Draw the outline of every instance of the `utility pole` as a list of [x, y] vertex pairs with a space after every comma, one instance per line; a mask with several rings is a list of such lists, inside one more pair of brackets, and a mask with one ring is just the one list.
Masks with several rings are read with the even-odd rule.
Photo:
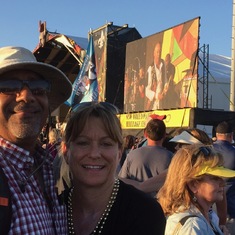
[[233, 0], [233, 7], [232, 24], [232, 40], [231, 57], [231, 70], [230, 87], [230, 111], [234, 111], [235, 109], [234, 105], [235, 103], [235, 70], [235, 61], [234, 63], [235, 57], [235, 0]]

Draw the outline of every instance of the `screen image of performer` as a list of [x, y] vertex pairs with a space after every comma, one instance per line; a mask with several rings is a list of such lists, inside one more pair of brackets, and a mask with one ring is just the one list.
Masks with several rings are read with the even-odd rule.
[[146, 105], [145, 106], [146, 110], [159, 109], [163, 108], [162, 105], [163, 93], [163, 89], [165, 84], [166, 74], [165, 67], [165, 63], [163, 59], [161, 59], [162, 43], [158, 42], [155, 44], [153, 56], [154, 58], [153, 64], [148, 67], [147, 72], [147, 77], [148, 83], [146, 87], [145, 92], [147, 99]]

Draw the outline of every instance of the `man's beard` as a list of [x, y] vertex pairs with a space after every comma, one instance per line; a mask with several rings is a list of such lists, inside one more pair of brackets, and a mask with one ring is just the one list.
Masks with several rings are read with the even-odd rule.
[[12, 131], [10, 132], [14, 133], [15, 137], [19, 138], [17, 139], [31, 138], [29, 137], [35, 138], [40, 132], [41, 128], [40, 121], [38, 120], [33, 123], [32, 122], [16, 124], [14, 123], [9, 127]]

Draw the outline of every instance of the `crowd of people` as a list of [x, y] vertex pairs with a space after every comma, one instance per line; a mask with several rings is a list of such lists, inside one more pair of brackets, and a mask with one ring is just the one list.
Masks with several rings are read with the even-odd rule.
[[[167, 222], [165, 234], [231, 234], [235, 234], [234, 225], [234, 214], [235, 209], [234, 204], [235, 197], [234, 188], [234, 174], [235, 166], [234, 162], [235, 156], [235, 148], [233, 144], [233, 130], [232, 125], [224, 121], [219, 123], [216, 129], [216, 134], [214, 138], [210, 138], [205, 131], [195, 128], [190, 129], [186, 128], [179, 128], [171, 133], [171, 135], [166, 138], [163, 146], [174, 153], [172, 160], [179, 158], [180, 162], [176, 165], [171, 161], [168, 168], [172, 167], [171, 173], [168, 173], [168, 169], [158, 175], [150, 177], [146, 180], [132, 180], [135, 174], [132, 169], [138, 161], [131, 157], [132, 155], [135, 155], [135, 146], [130, 157], [130, 160], [128, 155], [125, 163], [129, 166], [124, 170], [130, 174], [128, 175], [122, 175], [122, 170], [119, 175], [123, 181], [134, 186], [139, 189], [147, 193], [154, 193], [164, 209], [164, 200], [168, 200], [169, 211], [174, 207], [173, 203], [175, 199], [171, 198], [175, 195], [172, 192], [183, 194], [183, 188], [178, 188], [179, 185], [174, 183], [181, 180], [185, 180], [184, 185], [187, 190], [189, 186], [186, 181], [193, 177], [189, 175], [185, 175], [185, 179], [180, 179], [178, 179], [178, 176], [183, 177], [179, 172], [186, 172], [183, 165], [185, 162], [181, 156], [183, 155], [182, 149], [199, 147], [200, 149], [205, 146], [207, 150], [214, 154], [219, 154], [220, 161], [217, 165], [222, 165], [232, 174], [224, 174], [220, 172], [215, 174], [205, 171], [205, 175], [210, 174], [218, 176], [222, 179], [229, 178], [225, 181], [221, 181], [220, 191], [223, 194], [219, 201], [210, 198], [209, 209], [213, 208], [214, 210], [209, 210], [208, 213], [211, 219], [217, 218], [216, 220], [216, 228], [212, 227], [215, 231], [211, 232], [207, 224], [205, 228], [199, 226], [197, 219], [194, 215], [183, 227], [180, 221], [180, 226], [176, 219], [185, 216], [190, 208], [186, 206], [181, 217], [178, 209], [183, 207], [179, 204], [179, 198], [176, 198], [176, 203], [179, 207], [169, 212], [164, 211], [168, 221], [172, 221], [168, 218], [173, 218], [174, 223]], [[141, 140], [137, 146], [137, 150], [139, 148], [145, 149], [141, 146], [148, 145], [148, 138], [145, 131], [144, 133], [146, 138], [140, 138]], [[163, 194], [164, 190], [169, 190], [169, 199], [166, 199], [168, 194]], [[145, 171], [149, 172], [148, 165], [143, 165]], [[173, 233], [173, 225], [177, 225], [178, 229]], [[190, 175], [193, 168], [186, 164], [186, 168], [190, 169]], [[167, 181], [166, 179], [171, 174], [173, 175], [171, 180]], [[141, 175], [141, 170], [136, 167], [136, 171]], [[170, 143], [174, 143], [174, 151], [173, 149]], [[158, 156], [156, 151], [156, 158], [162, 156]], [[159, 131], [156, 127], [155, 132]], [[192, 224], [196, 223], [195, 228]], [[173, 217], [169, 217], [169, 215], [174, 215]], [[221, 229], [218, 229], [218, 224]], [[132, 162], [128, 164], [129, 163], [132, 158]], [[201, 209], [199, 204], [199, 210]], [[192, 213], [190, 212], [190, 218]], [[196, 227], [199, 227], [198, 231]], [[209, 223], [214, 223], [214, 221]]]
[[119, 110], [112, 104], [105, 102], [86, 102], [78, 104], [70, 113], [64, 129], [62, 131], [60, 123], [51, 127], [47, 121], [51, 119], [51, 113], [69, 98], [73, 85], [62, 71], [48, 64], [37, 62], [32, 52], [22, 47], [5, 47], [0, 49], [0, 183], [0, 234], [19, 234], [62, 235], [67, 234], [88, 235], [103, 234], [108, 235], [133, 234], [138, 235], [169, 234], [235, 234], [235, 149], [233, 145], [233, 126], [225, 121], [217, 124], [215, 139], [211, 139], [204, 131], [196, 128], [180, 128], [171, 133], [167, 133], [163, 117], [153, 116], [148, 121], [144, 130], [144, 137], [137, 146], [136, 137], [129, 135], [123, 138], [121, 124], [117, 115]]

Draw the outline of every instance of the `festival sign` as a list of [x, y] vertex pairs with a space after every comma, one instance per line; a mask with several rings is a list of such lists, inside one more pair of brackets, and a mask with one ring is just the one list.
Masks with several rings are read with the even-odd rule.
[[182, 127], [186, 127], [190, 126], [190, 113], [192, 109], [190, 108], [184, 108], [186, 109], [169, 110], [165, 110], [151, 111], [135, 113], [120, 114], [119, 116], [121, 123], [123, 129], [144, 129], [149, 118], [151, 114], [164, 115], [166, 115], [166, 119], [165, 117], [164, 121], [167, 128]]

